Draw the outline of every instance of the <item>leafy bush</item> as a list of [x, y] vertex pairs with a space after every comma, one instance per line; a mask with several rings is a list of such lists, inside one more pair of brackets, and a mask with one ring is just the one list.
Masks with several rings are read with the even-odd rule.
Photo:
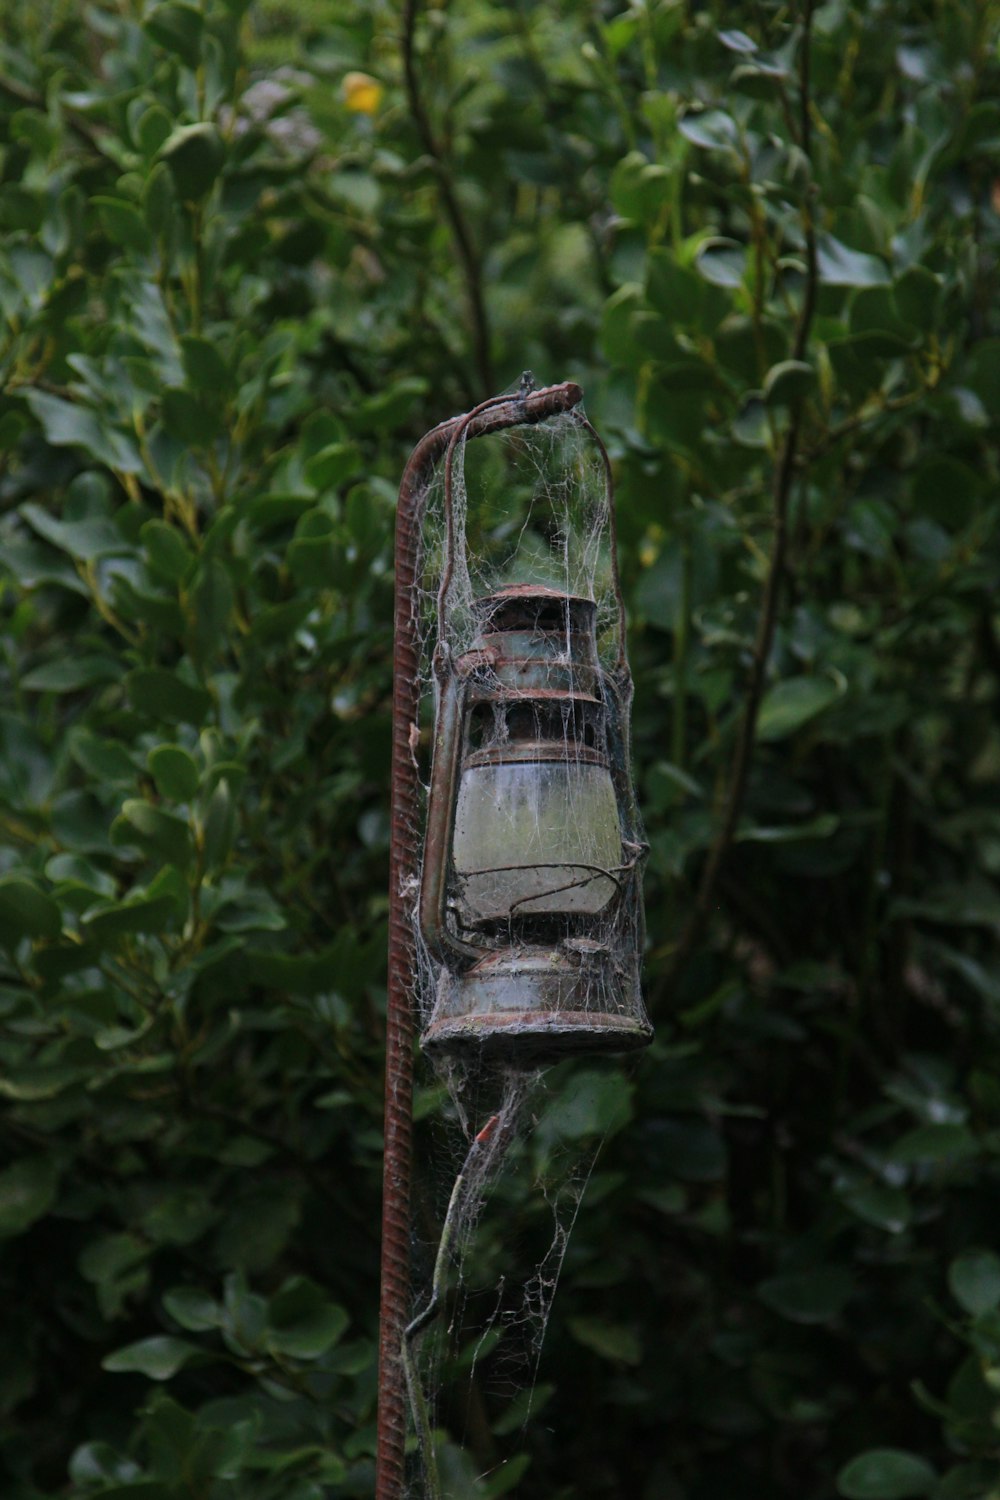
[[[666, 0], [612, 14], [567, 4], [419, 8], [266, 0], [32, 6], [17, 0], [0, 15], [0, 428], [5, 704], [0, 720], [0, 1018], [3, 1474], [5, 1495], [305, 1500], [370, 1493], [374, 1423], [393, 502], [406, 449], [425, 427], [534, 367], [541, 380], [579, 379], [615, 460], [637, 692], [637, 759], [650, 840], [648, 977], [659, 1040], [604, 1111], [602, 1089], [579, 1133], [611, 1135], [572, 1239], [529, 1425], [487, 1388], [455, 1475], [526, 1455], [486, 1485], [456, 1476], [454, 1492], [559, 1496], [967, 1498], [999, 1494], [1000, 1260], [995, 1206], [1000, 1145], [998, 569], [997, 21], [986, 5], [688, 7]], [[527, 1275], [542, 1207], [521, 1179], [504, 1187], [518, 1245], [486, 1223], [484, 1255]]]

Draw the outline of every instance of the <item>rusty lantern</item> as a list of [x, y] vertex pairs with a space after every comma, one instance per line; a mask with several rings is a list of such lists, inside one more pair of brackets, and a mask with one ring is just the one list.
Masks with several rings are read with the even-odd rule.
[[[442, 614], [434, 660], [437, 688], [434, 742], [419, 900], [420, 935], [440, 965], [433, 1009], [421, 1043], [431, 1055], [484, 1053], [503, 1062], [532, 1064], [579, 1051], [626, 1051], [647, 1045], [652, 1035], [638, 988], [642, 921], [640, 870], [645, 850], [632, 788], [629, 725], [631, 681], [624, 655], [624, 619], [616, 573], [618, 659], [610, 669], [600, 664], [595, 600], [535, 584], [504, 587], [472, 601], [473, 638], [468, 649], [453, 656], [446, 641]], [[454, 545], [449, 510], [449, 549]]]

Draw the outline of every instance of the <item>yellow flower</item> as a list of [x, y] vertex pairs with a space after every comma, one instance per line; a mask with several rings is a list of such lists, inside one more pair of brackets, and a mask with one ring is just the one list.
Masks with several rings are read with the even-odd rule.
[[342, 84], [343, 97], [346, 106], [350, 111], [372, 115], [376, 113], [384, 91], [382, 85], [374, 78], [362, 72], [349, 72], [344, 77]]

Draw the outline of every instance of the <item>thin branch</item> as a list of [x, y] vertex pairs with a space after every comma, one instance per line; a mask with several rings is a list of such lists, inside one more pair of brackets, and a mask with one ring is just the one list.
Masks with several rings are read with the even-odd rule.
[[501, 1127], [494, 1143], [494, 1155], [505, 1150], [511, 1136], [510, 1121], [502, 1122], [500, 1114], [494, 1114], [472, 1140], [463, 1165], [454, 1183], [443, 1225], [432, 1277], [431, 1295], [425, 1307], [404, 1329], [401, 1352], [407, 1388], [424, 1466], [427, 1491], [431, 1500], [441, 1500], [443, 1495], [437, 1463], [430, 1413], [416, 1364], [416, 1339], [436, 1320], [444, 1299], [445, 1279], [455, 1237], [468, 1201], [466, 1189], [470, 1171], [484, 1154], [497, 1128]]
[[[654, 1001], [675, 988], [703, 935], [715, 903], [719, 883], [731, 849], [743, 807], [754, 747], [757, 719], [765, 685], [767, 664], [773, 641], [787, 553], [789, 504], [800, 440], [802, 401], [792, 407], [775, 475], [772, 506], [773, 532], [768, 572], [754, 644], [745, 708], [737, 739], [722, 820], [704, 865], [693, 907], [669, 963], [654, 990]], [[807, 264], [805, 288], [791, 358], [802, 361], [807, 348], [817, 298], [818, 276], [815, 227], [812, 192], [808, 189], [803, 211]], [[808, 156], [810, 138], [809, 58], [813, 0], [806, 0], [800, 52], [800, 124], [802, 148]]]
[[490, 329], [484, 302], [481, 261], [469, 223], [459, 201], [446, 150], [434, 131], [422, 94], [415, 54], [415, 36], [419, 0], [406, 0], [403, 12], [402, 52], [407, 97], [411, 113], [424, 150], [433, 163], [445, 212], [449, 221], [457, 253], [463, 273], [472, 326], [473, 357], [482, 395], [487, 396], [494, 391], [494, 378], [490, 348]]

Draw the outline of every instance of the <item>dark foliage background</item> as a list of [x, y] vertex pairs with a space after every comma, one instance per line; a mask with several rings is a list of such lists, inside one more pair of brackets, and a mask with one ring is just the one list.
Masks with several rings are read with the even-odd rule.
[[[384, 984], [392, 528], [395, 486], [408, 448], [424, 428], [533, 367], [540, 381], [577, 378], [614, 455], [632, 636], [640, 790], [650, 835], [648, 992], [659, 1032], [648, 1057], [576, 1130], [609, 1137], [577, 1225], [544, 1351], [536, 1411], [525, 1432], [486, 1382], [454, 1471], [454, 1494], [685, 1500], [1000, 1496], [1000, 802], [997, 431], [1000, 416], [998, 16], [984, 0], [615, 5], [283, 0], [12, 0], [0, 10], [0, 490], [4, 634], [0, 723], [0, 1142], [0, 1489], [13, 1500], [107, 1495], [122, 1500], [313, 1500], [371, 1492]], [[508, 1184], [505, 1213], [527, 1255], [545, 1211], [526, 1181]]]

